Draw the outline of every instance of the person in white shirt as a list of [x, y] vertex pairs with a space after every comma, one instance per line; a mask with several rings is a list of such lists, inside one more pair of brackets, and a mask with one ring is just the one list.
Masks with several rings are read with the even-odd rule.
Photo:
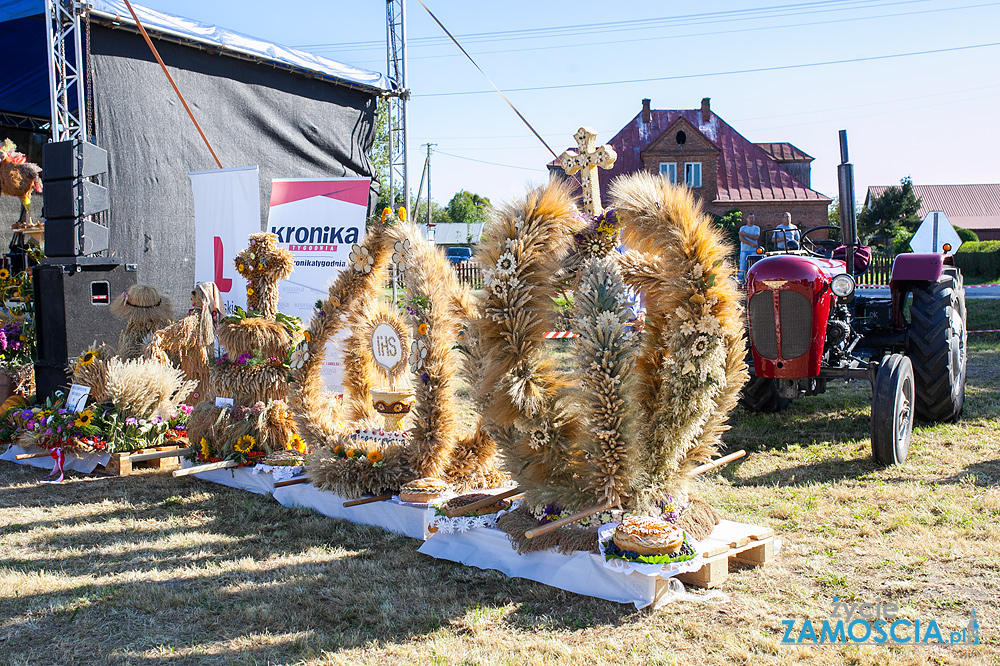
[[776, 227], [777, 232], [774, 236], [777, 249], [782, 250], [791, 249], [799, 249], [800, 233], [797, 226], [792, 223], [790, 212], [784, 212], [784, 221]]
[[745, 275], [747, 259], [750, 255], [755, 253], [760, 237], [761, 228], [755, 224], [755, 214], [749, 214], [747, 221], [739, 230], [740, 246], [738, 281], [743, 282]]

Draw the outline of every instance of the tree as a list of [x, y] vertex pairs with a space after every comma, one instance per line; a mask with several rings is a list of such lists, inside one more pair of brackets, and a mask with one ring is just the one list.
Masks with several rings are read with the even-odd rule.
[[738, 257], [738, 253], [740, 245], [739, 236], [739, 229], [743, 226], [742, 213], [739, 209], [734, 208], [728, 211], [722, 216], [713, 215], [714, 222], [719, 229], [723, 232], [724, 236], [729, 242], [735, 256]]
[[919, 214], [921, 200], [916, 196], [910, 176], [900, 180], [900, 187], [892, 186], [888, 188], [879, 196], [872, 198], [858, 216], [859, 234], [867, 244], [891, 247], [897, 252], [905, 251], [909, 240], [915, 232], [921, 221]]
[[473, 243], [472, 225], [476, 223], [485, 223], [490, 205], [489, 199], [462, 189], [452, 197], [447, 207], [448, 214], [453, 222], [467, 224], [467, 243]]

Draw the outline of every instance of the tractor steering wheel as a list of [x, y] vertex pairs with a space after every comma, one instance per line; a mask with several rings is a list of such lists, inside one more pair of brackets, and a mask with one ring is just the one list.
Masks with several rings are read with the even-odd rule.
[[836, 248], [842, 245], [842, 241], [829, 239], [813, 239], [808, 237], [812, 234], [824, 230], [833, 230], [840, 231], [840, 227], [833, 225], [823, 225], [810, 228], [801, 234], [800, 239], [800, 246], [805, 249], [814, 256], [823, 257], [828, 259], [832, 258], [833, 253]]

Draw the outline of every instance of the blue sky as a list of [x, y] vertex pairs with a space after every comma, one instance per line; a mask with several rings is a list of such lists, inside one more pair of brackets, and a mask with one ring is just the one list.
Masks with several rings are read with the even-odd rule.
[[[526, 117], [558, 154], [572, 143], [572, 134], [583, 124], [599, 130], [599, 141], [607, 140], [640, 111], [642, 98], [651, 98], [653, 109], [696, 108], [709, 96], [713, 110], [751, 141], [788, 141], [813, 156], [813, 188], [835, 197], [839, 130], [847, 128], [860, 203], [868, 185], [894, 184], [909, 174], [916, 184], [1000, 182], [1000, 46], [980, 46], [1000, 42], [1000, 0], [752, 0], [692, 3], [615, 2], [547, 0], [498, 2], [423, 0]], [[407, 0], [409, 51], [411, 189], [416, 190], [428, 142], [437, 144], [432, 161], [433, 197], [444, 205], [461, 188], [490, 197], [495, 203], [519, 195], [526, 183], [544, 181], [549, 153], [493, 91], [483, 77], [446, 38], [417, 0]], [[144, 0], [141, 4], [307, 50], [370, 69], [385, 72], [385, 3], [302, 0], [282, 3], [227, 0]], [[935, 52], [898, 58], [885, 56], [930, 51]]]

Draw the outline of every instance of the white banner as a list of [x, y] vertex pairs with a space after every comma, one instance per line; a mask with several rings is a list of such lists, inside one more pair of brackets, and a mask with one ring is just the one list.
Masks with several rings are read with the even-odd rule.
[[258, 166], [194, 172], [189, 173], [194, 199], [196, 245], [195, 282], [216, 282], [227, 310], [230, 314], [236, 306], [246, 308], [246, 280], [236, 272], [233, 262], [236, 254], [247, 247], [249, 234], [261, 232], [260, 215], [260, 195]]
[[[267, 230], [277, 235], [279, 245], [291, 251], [295, 258], [294, 272], [280, 287], [279, 309], [285, 314], [301, 318], [307, 327], [313, 315], [316, 301], [326, 299], [329, 286], [340, 270], [347, 269], [352, 246], [361, 241], [365, 230], [370, 182], [369, 178], [343, 178], [339, 179], [273, 179]], [[337, 339], [328, 343], [322, 376], [328, 389], [338, 394], [343, 392], [342, 352]]]

